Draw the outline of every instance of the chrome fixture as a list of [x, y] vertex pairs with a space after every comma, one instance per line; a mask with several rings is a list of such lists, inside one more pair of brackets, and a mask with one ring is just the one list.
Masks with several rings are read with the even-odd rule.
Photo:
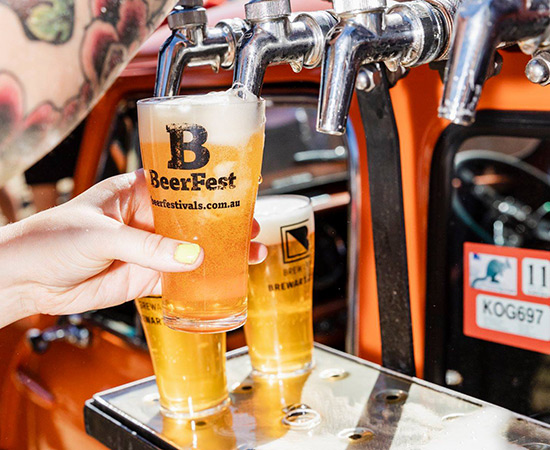
[[323, 56], [325, 37], [337, 21], [333, 14], [327, 11], [320, 11], [291, 15], [290, 0], [251, 0], [245, 6], [246, 19], [251, 25], [251, 29], [246, 32], [239, 45], [234, 75], [234, 83], [257, 95], [260, 93], [266, 68], [270, 65], [279, 64], [289, 64], [295, 72], [299, 72], [303, 68], [313, 68], [319, 66]]
[[444, 93], [439, 112], [440, 117], [448, 119], [457, 124], [468, 125], [474, 121], [476, 109], [483, 85], [489, 74], [497, 47], [517, 42], [524, 53], [536, 55], [526, 67], [527, 78], [536, 83], [548, 84], [548, 66], [547, 53], [543, 51], [550, 46], [547, 35], [550, 23], [550, 5], [548, 0], [464, 0], [457, 12], [455, 19], [455, 33], [446, 72]]
[[230, 19], [219, 22], [215, 27], [207, 27], [207, 17], [202, 0], [180, 0], [168, 17], [168, 23], [173, 34], [162, 44], [159, 54], [154, 96], [173, 96], [178, 94], [183, 70], [187, 67], [202, 66], [210, 66], [217, 72], [220, 67], [224, 69], [232, 69], [234, 64], [237, 44], [249, 26], [241, 19]]
[[366, 72], [357, 80], [358, 71], [362, 65], [378, 62], [384, 62], [387, 68], [392, 72], [434, 61], [445, 59], [448, 52], [452, 26], [452, 18], [459, 0], [431, 1], [415, 0], [406, 2], [392, 3], [388, 8], [385, 0], [333, 0], [334, 10], [339, 17], [339, 23], [329, 34], [327, 38], [322, 74], [317, 128], [321, 132], [338, 135], [345, 133], [346, 122], [354, 89], [358, 80], [360, 88], [366, 88], [373, 85]]

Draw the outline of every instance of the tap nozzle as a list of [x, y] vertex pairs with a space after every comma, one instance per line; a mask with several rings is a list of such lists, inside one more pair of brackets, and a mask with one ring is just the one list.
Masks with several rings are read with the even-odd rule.
[[455, 18], [455, 34], [452, 42], [450, 55], [446, 70], [444, 92], [438, 115], [460, 125], [469, 125], [474, 121], [476, 109], [484, 83], [490, 75], [496, 49], [502, 42], [514, 42], [540, 35], [548, 27], [550, 19], [548, 2], [544, 0], [535, 0], [528, 2], [521, 0], [466, 0], [459, 8]]
[[236, 46], [249, 26], [241, 19], [231, 19], [219, 22], [215, 27], [207, 27], [207, 20], [206, 11], [202, 6], [202, 0], [180, 0], [168, 17], [168, 24], [172, 32], [171, 36], [164, 42], [159, 51], [156, 82], [154, 92], [154, 96], [173, 96], [178, 94], [183, 70], [187, 67], [207, 65], [211, 66], [213, 70], [218, 71], [220, 67], [226, 69], [232, 69], [235, 60]]
[[[379, 62], [384, 62], [392, 70], [414, 66], [440, 59], [445, 51], [450, 30], [443, 12], [445, 5], [454, 5], [453, 0], [430, 3], [423, 1], [411, 1], [394, 4], [386, 10], [383, 2], [371, 0], [332, 0], [340, 19], [338, 26], [334, 27], [327, 38], [322, 69], [317, 126], [318, 131], [328, 134], [342, 135], [345, 131], [347, 119], [359, 69], [362, 65]], [[363, 5], [368, 5], [369, 10], [364, 11], [358, 10]], [[358, 88], [365, 84], [361, 82]]]
[[336, 18], [330, 12], [322, 11], [292, 15], [289, 0], [253, 0], [245, 5], [246, 19], [251, 24], [251, 28], [245, 35], [239, 45], [235, 66], [234, 83], [257, 95], [260, 93], [265, 73], [268, 66], [278, 64], [289, 64], [295, 72], [299, 72], [303, 67], [310, 68], [317, 67], [321, 62], [324, 45], [324, 40], [329, 31], [336, 23]]

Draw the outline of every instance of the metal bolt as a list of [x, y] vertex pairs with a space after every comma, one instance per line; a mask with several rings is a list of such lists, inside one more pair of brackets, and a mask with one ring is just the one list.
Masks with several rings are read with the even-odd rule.
[[460, 385], [463, 381], [463, 376], [458, 371], [454, 370], [447, 370], [445, 376], [445, 381], [446, 385], [451, 386], [455, 386]]
[[526, 77], [532, 82], [543, 86], [550, 83], [550, 61], [549, 63], [550, 56], [550, 52], [542, 52], [532, 58], [526, 66], [525, 71]]
[[356, 89], [361, 90], [368, 92], [372, 91], [379, 83], [381, 79], [379, 71], [368, 67], [362, 67], [359, 72], [357, 76], [356, 83]]

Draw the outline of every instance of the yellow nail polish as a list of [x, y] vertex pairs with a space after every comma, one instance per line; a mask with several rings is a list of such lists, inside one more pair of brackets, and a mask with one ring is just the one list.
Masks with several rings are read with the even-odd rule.
[[191, 264], [195, 263], [200, 254], [201, 248], [199, 245], [191, 243], [182, 243], [177, 246], [174, 256], [174, 259], [179, 262], [185, 264]]

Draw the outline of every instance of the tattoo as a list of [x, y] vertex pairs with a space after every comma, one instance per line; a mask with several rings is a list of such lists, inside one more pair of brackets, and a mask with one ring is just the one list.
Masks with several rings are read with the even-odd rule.
[[37, 40], [48, 42], [54, 44], [62, 44], [68, 41], [72, 36], [74, 24], [74, 0], [0, 0], [0, 2], [5, 4], [14, 10], [21, 22], [28, 39]]
[[[169, 11], [175, 0], [89, 0], [91, 19], [86, 26], [80, 47], [79, 60], [84, 82], [64, 104], [58, 105], [54, 99], [41, 103], [28, 111], [25, 96], [25, 88], [14, 73], [0, 70], [0, 185], [18, 169], [26, 168], [39, 157], [51, 149], [51, 144], [72, 129], [113, 81], [143, 41]], [[0, 0], [0, 4], [5, 4], [17, 14], [28, 38], [52, 44], [52, 50], [74, 38], [75, 0]]]

